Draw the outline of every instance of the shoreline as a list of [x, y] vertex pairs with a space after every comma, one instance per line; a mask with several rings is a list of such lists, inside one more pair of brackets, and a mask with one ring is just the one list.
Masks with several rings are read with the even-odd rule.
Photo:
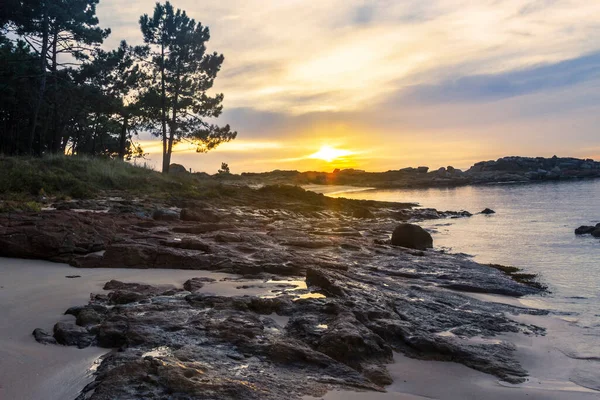
[[[369, 395], [393, 388], [395, 353], [403, 352], [411, 363], [433, 366], [434, 360], [453, 360], [475, 369], [492, 381], [522, 382], [526, 373], [509, 341], [472, 342], [471, 338], [496, 336], [503, 331], [538, 336], [544, 329], [506, 317], [512, 314], [546, 314], [532, 308], [475, 300], [466, 301], [470, 292], [501, 293], [521, 296], [538, 290], [516, 283], [502, 273], [463, 258], [435, 250], [421, 251], [389, 245], [389, 233], [402, 221], [417, 221], [433, 217], [463, 217], [467, 215], [406, 208], [403, 204], [327, 200], [323, 209], [317, 211], [295, 195], [290, 197], [284, 187], [283, 192], [268, 188], [269, 209], [247, 205], [219, 207], [205, 203], [193, 209], [170, 208], [171, 212], [195, 217], [191, 220], [133, 217], [131, 208], [140, 206], [130, 202], [126, 211], [111, 211], [124, 200], [91, 201], [108, 208], [107, 213], [90, 213], [60, 210], [22, 216], [5, 223], [5, 239], [18, 233], [32, 239], [43, 233], [57, 239], [75, 232], [81, 242], [72, 249], [87, 248], [88, 254], [66, 253], [61, 239], [57, 248], [19, 247], [22, 254], [45, 255], [54, 261], [68, 261], [80, 267], [127, 266], [129, 270], [78, 269], [78, 274], [104, 272], [126, 283], [114, 283], [109, 292], [98, 290], [87, 307], [81, 299], [70, 312], [78, 318], [63, 317], [57, 332], [37, 337], [45, 341], [59, 340], [78, 347], [122, 348], [103, 359], [93, 383], [84, 390], [93, 399], [138, 397], [124, 390], [137, 384], [138, 396], [149, 390], [160, 398], [165, 387], [193, 396], [194, 390], [214, 390], [217, 397], [275, 399], [285, 392], [289, 397], [320, 396], [343, 390], [370, 390]], [[146, 278], [155, 273], [172, 280], [177, 276], [208, 278], [220, 273], [234, 273], [244, 279], [232, 287], [229, 281], [190, 280], [167, 289]], [[68, 230], [50, 231], [44, 227], [58, 226], [72, 220]], [[99, 247], [104, 234], [120, 236]], [[63, 279], [69, 285], [78, 285], [81, 278]], [[128, 370], [117, 379], [113, 372], [124, 368]], [[307, 192], [305, 198], [326, 201]], [[94, 236], [85, 229], [90, 222], [94, 228]], [[141, 376], [152, 376], [153, 381], [140, 381]], [[177, 264], [187, 271], [171, 270]], [[138, 266], [154, 268], [139, 272]], [[26, 246], [37, 246], [37, 239]], [[36, 327], [48, 329], [42, 322]]]

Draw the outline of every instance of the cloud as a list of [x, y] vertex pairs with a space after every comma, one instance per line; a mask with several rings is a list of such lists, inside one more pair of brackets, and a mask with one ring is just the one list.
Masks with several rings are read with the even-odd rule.
[[[369, 155], [360, 159], [361, 167], [380, 170], [420, 163], [463, 163], [521, 149], [531, 154], [549, 152], [552, 145], [576, 155], [600, 146], [597, 130], [600, 107], [600, 18], [600, 2], [575, 0], [430, 0], [331, 0], [327, 1], [231, 0], [220, 2], [205, 0], [177, 0], [174, 4], [212, 29], [208, 49], [225, 54], [225, 63], [214, 90], [225, 94], [225, 111], [218, 122], [229, 123], [240, 133], [236, 141], [277, 142], [281, 147], [236, 152], [223, 145], [213, 155], [179, 154], [188, 165], [216, 171], [221, 161], [228, 161], [238, 171], [244, 169], [261, 170], [276, 167], [282, 159], [299, 158], [327, 145], [354, 151], [367, 151]], [[141, 42], [138, 21], [140, 14], [152, 12], [155, 0], [101, 0], [97, 10], [102, 25], [114, 28], [106, 47], [114, 47], [123, 38], [134, 44]], [[320, 166], [303, 162], [290, 166], [301, 169]]]
[[401, 94], [403, 100], [410, 102], [415, 101], [422, 103], [465, 102], [471, 102], [495, 100], [543, 91], [547, 91], [579, 84], [589, 81], [600, 79], [600, 52], [595, 53], [556, 63], [528, 68], [521, 70], [511, 71], [495, 74], [464, 76], [434, 84], [417, 85], [410, 87]]

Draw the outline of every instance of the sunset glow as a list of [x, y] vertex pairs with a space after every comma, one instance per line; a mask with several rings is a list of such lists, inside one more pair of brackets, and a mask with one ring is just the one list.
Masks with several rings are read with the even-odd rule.
[[[350, 158], [346, 154], [314, 149], [324, 144], [339, 152], [345, 148], [324, 140], [351, 137], [353, 148], [369, 154], [351, 158], [357, 168], [380, 171], [424, 164], [434, 168], [450, 165], [463, 168], [476, 161], [512, 154], [552, 157], [558, 148], [572, 156], [598, 158], [600, 145], [596, 129], [600, 112], [600, 78], [596, 72], [600, 66], [600, 43], [596, 38], [600, 23], [600, 2], [577, 1], [486, 0], [475, 2], [460, 0], [404, 1], [400, 2], [351, 0], [312, 1], [234, 0], [218, 3], [205, 1], [179, 0], [175, 4], [211, 28], [209, 51], [223, 52], [225, 60], [213, 91], [225, 93], [224, 111], [219, 120], [237, 130], [243, 150], [232, 141], [207, 154], [195, 154], [193, 148], [178, 147], [173, 159], [197, 170], [216, 172], [222, 162], [228, 162], [233, 170], [315, 169]], [[119, 0], [103, 0], [98, 7], [99, 22], [114, 29], [105, 46], [112, 49], [122, 37], [134, 45], [141, 41], [137, 21], [141, 10], [152, 6], [154, 1], [134, 0], [125, 5]], [[153, 163], [158, 159], [153, 151], [148, 151]], [[333, 131], [342, 124], [346, 132]], [[153, 139], [144, 133], [143, 141]]]
[[318, 151], [313, 154], [309, 156], [309, 158], [322, 160], [326, 161], [330, 163], [338, 159], [346, 157], [355, 153], [347, 150], [338, 149], [327, 145], [323, 145]]

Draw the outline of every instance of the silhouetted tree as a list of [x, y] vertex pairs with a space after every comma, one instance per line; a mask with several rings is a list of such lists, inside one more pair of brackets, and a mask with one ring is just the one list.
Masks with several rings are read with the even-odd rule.
[[158, 2], [151, 17], [146, 14], [139, 19], [145, 43], [150, 47], [150, 64], [154, 79], [142, 98], [146, 117], [151, 121], [160, 121], [160, 131], [154, 133], [162, 137], [163, 147], [163, 157], [162, 172], [168, 172], [171, 158], [173, 143], [185, 138], [196, 145], [198, 152], [205, 152], [235, 138], [237, 134], [228, 125], [221, 127], [206, 121], [207, 118], [216, 118], [221, 114], [223, 94], [211, 96], [206, 93], [211, 88], [224, 60], [223, 56], [216, 53], [208, 54], [205, 46], [210, 37], [209, 29], [189, 18], [185, 12], [179, 9], [175, 11], [171, 3], [167, 2], [163, 5]]
[[[62, 131], [64, 127], [59, 124], [58, 90], [59, 86], [59, 66], [71, 66], [74, 60], [85, 59], [93, 48], [102, 43], [111, 31], [99, 28], [95, 10], [99, 0], [25, 0], [20, 2], [18, 11], [13, 13], [11, 17], [16, 33], [38, 54], [40, 79], [37, 100], [34, 105], [31, 121], [31, 128], [28, 143], [29, 152], [33, 154], [33, 147], [36, 131], [38, 127], [38, 118], [45, 99], [48, 80], [48, 75], [53, 88], [50, 99], [46, 99], [49, 106], [46, 111], [44, 121], [40, 135], [39, 151], [40, 155], [44, 149], [43, 139], [47, 140], [47, 150], [56, 153], [60, 151], [62, 140]], [[60, 54], [67, 55], [64, 61], [59, 60]], [[52, 133], [47, 137], [50, 122]]]
[[221, 167], [218, 171], [219, 174], [230, 174], [230, 169], [227, 163], [223, 162], [222, 161]]

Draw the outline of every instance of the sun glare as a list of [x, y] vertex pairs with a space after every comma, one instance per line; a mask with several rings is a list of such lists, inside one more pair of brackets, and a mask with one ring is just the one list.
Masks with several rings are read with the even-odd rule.
[[338, 159], [354, 154], [353, 152], [347, 150], [339, 149], [326, 145], [324, 145], [315, 153], [309, 156], [309, 158], [323, 160], [327, 162], [332, 162]]

